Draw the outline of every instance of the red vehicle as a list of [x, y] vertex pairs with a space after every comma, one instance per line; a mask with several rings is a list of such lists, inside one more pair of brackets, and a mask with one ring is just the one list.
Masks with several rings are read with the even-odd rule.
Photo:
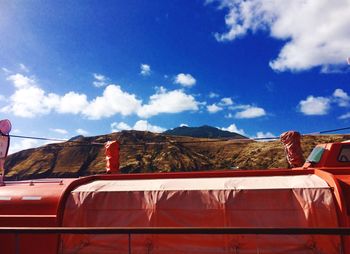
[[[350, 142], [318, 145], [312, 152], [303, 167], [290, 169], [248, 170], [236, 170], [182, 173], [140, 174], [114, 174], [98, 175], [75, 179], [47, 179], [28, 181], [6, 182], [0, 189], [0, 227], [186, 227], [236, 227], [331, 228], [350, 227]], [[140, 234], [132, 236], [132, 253], [328, 253], [350, 253], [350, 238], [342, 236], [308, 235], [232, 235], [226, 234], [204, 235], [185, 235]], [[85, 234], [77, 235], [61, 234], [25, 234], [19, 236], [19, 253], [37, 254], [62, 253], [128, 253], [128, 235], [103, 235]], [[16, 240], [14, 235], [4, 234], [0, 236], [0, 253], [16, 253]]]

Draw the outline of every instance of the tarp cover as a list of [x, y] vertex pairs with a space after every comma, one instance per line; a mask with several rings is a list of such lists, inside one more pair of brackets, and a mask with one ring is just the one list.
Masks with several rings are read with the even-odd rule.
[[302, 150], [300, 141], [301, 137], [300, 133], [295, 131], [288, 131], [286, 132], [285, 132], [280, 135], [280, 139], [284, 146], [287, 159], [288, 162], [291, 167], [301, 167], [305, 161]]
[[[322, 179], [314, 175], [297, 176], [213, 178], [169, 179], [95, 181], [81, 186], [71, 192], [64, 211], [63, 226], [70, 227], [338, 227], [337, 218], [331, 189]], [[241, 235], [240, 235], [131, 235], [132, 254], [145, 253], [280, 253], [339, 253], [341, 241], [338, 236]], [[63, 235], [61, 253], [128, 253], [128, 235]]]

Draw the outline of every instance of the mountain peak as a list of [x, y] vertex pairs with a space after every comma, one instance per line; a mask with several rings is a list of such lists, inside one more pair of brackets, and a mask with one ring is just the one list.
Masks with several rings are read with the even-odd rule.
[[218, 128], [207, 125], [202, 125], [204, 126], [195, 127], [191, 127], [185, 126], [177, 127], [173, 129], [165, 131], [164, 134], [168, 135], [179, 136], [186, 136], [200, 138], [222, 138], [243, 139], [248, 139], [248, 138], [244, 136], [234, 132], [225, 131]]

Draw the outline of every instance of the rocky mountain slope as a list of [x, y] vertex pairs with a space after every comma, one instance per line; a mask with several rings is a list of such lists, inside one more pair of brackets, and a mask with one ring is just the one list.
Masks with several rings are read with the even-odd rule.
[[[259, 169], [287, 167], [283, 146], [279, 141], [264, 142], [226, 140], [184, 137], [136, 131], [124, 131], [102, 136], [79, 138], [80, 142], [68, 142], [51, 144], [34, 149], [25, 150], [11, 155], [7, 158], [5, 166], [6, 170], [6, 179], [29, 179], [49, 177], [74, 177], [104, 173], [105, 165], [104, 148], [102, 144], [108, 140], [119, 140], [121, 145], [120, 157], [122, 173], [190, 171], [209, 170], [234, 169]], [[350, 135], [325, 135], [323, 136], [303, 136], [302, 145], [305, 157], [309, 154], [313, 147], [318, 143], [350, 140]]]

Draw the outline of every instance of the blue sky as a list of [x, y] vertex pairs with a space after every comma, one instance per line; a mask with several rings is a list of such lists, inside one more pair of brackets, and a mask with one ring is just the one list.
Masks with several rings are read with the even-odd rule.
[[[350, 126], [350, 66], [347, 62], [350, 52], [350, 4], [348, 0], [327, 1], [311, 0], [305, 1], [221, 0], [179, 0], [145, 1], [137, 0], [117, 1], [11, 1], [0, 1], [0, 119], [9, 118], [13, 124], [13, 134], [41, 136], [55, 138], [67, 138], [80, 134], [91, 136], [126, 129], [149, 130], [158, 132], [181, 125], [198, 126], [206, 124], [241, 133], [250, 137], [278, 135], [287, 130], [296, 130], [305, 133]], [[37, 141], [12, 139], [11, 152], [43, 144]]]

